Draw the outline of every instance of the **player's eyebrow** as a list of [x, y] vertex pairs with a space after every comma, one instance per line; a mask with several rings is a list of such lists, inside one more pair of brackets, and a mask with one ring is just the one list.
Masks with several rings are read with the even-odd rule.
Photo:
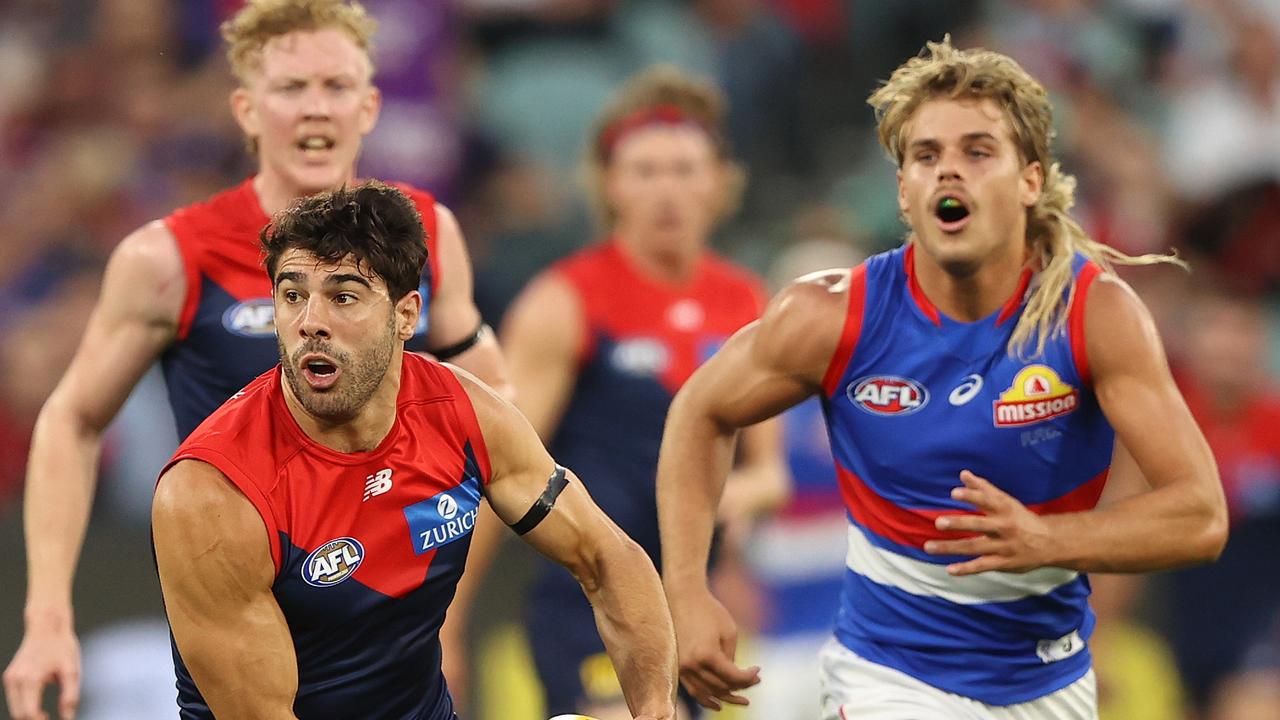
[[[354, 273], [337, 273], [327, 277], [324, 281], [326, 285], [337, 285], [347, 282], [354, 282], [362, 285], [367, 288], [372, 289], [371, 283], [361, 275]], [[306, 278], [305, 274], [297, 271], [284, 271], [277, 274], [275, 282], [275, 286], [277, 287], [284, 282], [289, 281], [301, 284], [305, 282]]]
[[[941, 147], [941, 143], [937, 139], [931, 138], [920, 138], [910, 142], [908, 146], [908, 150], [922, 149], [937, 149]], [[985, 141], [998, 142], [997, 138], [989, 132], [983, 131], [967, 133], [961, 137], [961, 142]]]

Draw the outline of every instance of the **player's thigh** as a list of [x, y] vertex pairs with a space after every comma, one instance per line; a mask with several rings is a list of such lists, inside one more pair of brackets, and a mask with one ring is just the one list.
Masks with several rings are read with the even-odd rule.
[[870, 662], [858, 656], [833, 639], [822, 650], [820, 665], [822, 720], [978, 720], [969, 707], [958, 698], [930, 686], [896, 670]]

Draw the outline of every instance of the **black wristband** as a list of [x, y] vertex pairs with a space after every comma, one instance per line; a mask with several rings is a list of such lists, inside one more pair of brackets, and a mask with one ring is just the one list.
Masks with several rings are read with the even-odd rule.
[[478, 343], [484, 334], [490, 327], [482, 320], [476, 328], [474, 332], [462, 340], [454, 344], [435, 350], [428, 350], [438, 361], [446, 361], [463, 353], [470, 349]]
[[524, 535], [533, 529], [547, 516], [554, 506], [557, 498], [568, 482], [565, 468], [557, 465], [543, 492], [520, 520], [509, 526], [517, 535]]

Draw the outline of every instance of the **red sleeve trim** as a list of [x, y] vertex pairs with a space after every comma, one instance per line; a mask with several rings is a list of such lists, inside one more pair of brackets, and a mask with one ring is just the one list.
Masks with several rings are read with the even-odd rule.
[[180, 225], [171, 215], [163, 221], [173, 238], [180, 255], [184, 270], [186, 285], [184, 302], [179, 318], [176, 339], [183, 340], [187, 337], [194, 320], [200, 301], [202, 288], [200, 267], [195, 254], [188, 245]]
[[214, 449], [202, 446], [182, 447], [177, 454], [169, 461], [161, 472], [161, 476], [179, 461], [187, 459], [198, 460], [210, 464], [222, 473], [254, 506], [264, 524], [264, 528], [267, 534], [268, 544], [277, 578], [282, 570], [282, 550], [280, 546], [279, 529], [275, 520], [275, 512], [269, 499], [241, 468], [226, 455]]
[[1101, 269], [1093, 262], [1086, 262], [1075, 279], [1076, 285], [1068, 312], [1068, 330], [1071, 348], [1077, 374], [1086, 385], [1092, 385], [1087, 349], [1085, 322], [1087, 297], [1092, 284], [1101, 273]]
[[865, 265], [858, 265], [851, 270], [848, 307], [841, 338], [822, 380], [822, 386], [827, 397], [833, 396], [838, 389], [838, 384], [853, 354], [860, 336], [865, 307], [866, 281]]
[[482, 476], [480, 481], [487, 487], [491, 478], [491, 465], [484, 437], [475, 410], [465, 389], [453, 371], [437, 363], [432, 363], [436, 371], [445, 377], [445, 382], [454, 396], [455, 414], [467, 438], [470, 442]]

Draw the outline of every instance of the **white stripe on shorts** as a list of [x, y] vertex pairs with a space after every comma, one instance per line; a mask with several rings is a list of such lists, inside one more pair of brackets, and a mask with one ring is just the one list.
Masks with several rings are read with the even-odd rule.
[[1092, 670], [1071, 685], [1031, 701], [1005, 706], [993, 706], [965, 697], [940, 690], [897, 670], [871, 662], [857, 655], [833, 638], [824, 647], [821, 654], [822, 720], [1098, 720], [1095, 676]]

